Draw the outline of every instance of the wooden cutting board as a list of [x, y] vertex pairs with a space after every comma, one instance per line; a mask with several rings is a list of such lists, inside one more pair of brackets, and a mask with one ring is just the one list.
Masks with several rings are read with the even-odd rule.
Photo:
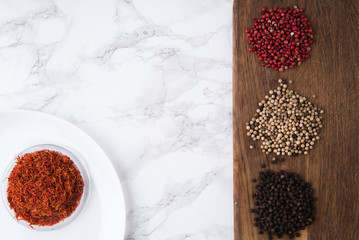
[[[326, 240], [359, 240], [359, 135], [358, 128], [359, 108], [358, 104], [359, 78], [359, 0], [353, 0], [340, 1], [334, 0], [300, 0], [296, 1], [234, 0], [233, 17], [233, 94], [234, 156], [234, 222], [235, 240], [262, 240], [267, 239], [265, 235], [259, 235], [253, 224], [253, 217], [248, 210], [255, 205], [251, 196], [255, 186], [251, 181], [261, 169], [259, 164], [264, 163], [271, 169], [276, 171], [281, 169], [298, 173], [311, 183], [315, 191], [317, 211], [315, 222], [305, 230], [301, 232], [302, 236], [295, 239]], [[274, 165], [269, 163], [270, 158], [260, 151], [259, 142], [254, 142], [246, 136], [245, 123], [250, 120], [256, 111], [258, 102], [272, 89], [276, 87], [278, 78], [295, 81], [290, 86], [325, 110], [323, 128], [320, 139], [307, 156], [285, 157], [285, 162]], [[305, 9], [304, 13], [312, 23], [315, 41], [310, 52], [310, 57], [301, 65], [281, 73], [272, 69], [267, 69], [261, 66], [255, 54], [248, 52], [247, 37], [244, 30], [251, 27], [253, 18], [259, 18], [262, 6], [269, 8], [276, 7], [291, 7], [295, 5]], [[313, 100], [313, 93], [318, 97]], [[250, 145], [255, 146], [251, 151]]]

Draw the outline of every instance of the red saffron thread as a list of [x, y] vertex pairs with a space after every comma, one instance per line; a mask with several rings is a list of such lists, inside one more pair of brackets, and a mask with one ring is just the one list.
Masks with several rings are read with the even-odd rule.
[[51, 226], [63, 220], [68, 217], [75, 211], [79, 204], [84, 190], [84, 182], [80, 172], [71, 159], [67, 156], [55, 151], [47, 150], [42, 150], [16, 157], [17, 161], [8, 178], [7, 199], [10, 205], [10, 208], [14, 210], [16, 219], [27, 221], [30, 225], [45, 226]]

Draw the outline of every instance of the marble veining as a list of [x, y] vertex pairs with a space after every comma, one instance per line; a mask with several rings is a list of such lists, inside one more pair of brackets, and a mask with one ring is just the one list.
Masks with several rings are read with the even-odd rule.
[[127, 240], [151, 239], [156, 240], [216, 240], [233, 239], [232, 172], [232, 1], [228, 0], [91, 0], [87, 1], [51, 0], [6, 0], [0, 2], [0, 110], [23, 109], [39, 111], [57, 116], [70, 122], [82, 129], [95, 139], [110, 157], [119, 175], [125, 191], [127, 206]]

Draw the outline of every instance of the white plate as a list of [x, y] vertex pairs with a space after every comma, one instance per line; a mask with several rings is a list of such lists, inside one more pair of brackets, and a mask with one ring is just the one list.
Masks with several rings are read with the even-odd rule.
[[39, 144], [53, 144], [62, 146], [82, 156], [89, 173], [91, 185], [88, 202], [74, 221], [67, 226], [57, 230], [44, 232], [29, 229], [21, 225], [9, 215], [2, 201], [0, 201], [0, 229], [1, 239], [22, 240], [64, 240], [77, 240], [81, 239], [92, 240], [124, 239], [126, 215], [124, 198], [122, 188], [119, 179], [111, 162], [103, 151], [96, 143], [96, 142], [82, 131], [69, 123], [53, 116], [37, 112], [20, 110], [12, 111], [0, 112], [0, 176], [2, 177], [7, 166], [12, 159], [23, 150], [31, 146]]

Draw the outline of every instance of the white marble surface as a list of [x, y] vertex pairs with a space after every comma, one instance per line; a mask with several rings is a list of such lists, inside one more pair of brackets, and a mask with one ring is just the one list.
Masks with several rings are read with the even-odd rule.
[[80, 0], [76, 1], [64, 0], [53, 1], [43, 0], [1, 0], [0, 5], [0, 110], [25, 109], [44, 112], [63, 118], [84, 130], [98, 142], [112, 160], [125, 190], [127, 205], [127, 240], [153, 239], [190, 240], [214, 239], [222, 240], [233, 239], [232, 174], [232, 28], [232, 0]]

